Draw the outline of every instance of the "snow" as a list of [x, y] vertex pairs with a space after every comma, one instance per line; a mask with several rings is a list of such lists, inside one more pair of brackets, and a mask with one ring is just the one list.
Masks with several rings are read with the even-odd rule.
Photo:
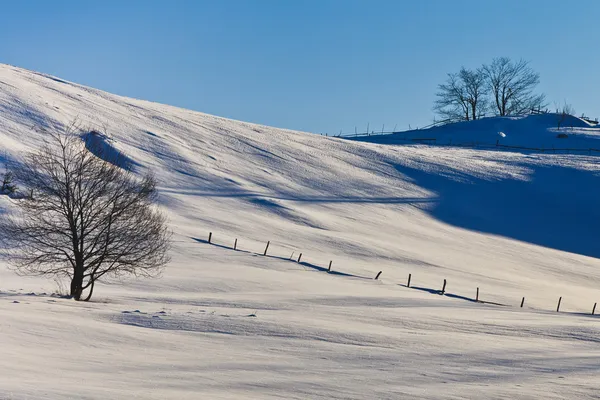
[[[499, 146], [512, 146], [523, 147], [538, 151], [571, 153], [578, 152], [588, 152], [593, 148], [597, 155], [600, 151], [600, 126], [591, 124], [580, 118], [553, 113], [513, 117], [488, 117], [473, 121], [453, 123], [433, 127], [428, 129], [412, 130], [385, 135], [360, 136], [351, 139], [373, 143], [390, 144], [403, 144], [426, 141], [441, 145], [466, 146], [472, 147], [477, 146], [486, 148]], [[558, 134], [566, 134], [568, 138], [559, 138]]]
[[[115, 95], [7, 65], [0, 65], [0, 153], [10, 159], [41, 144], [44, 128], [65, 125], [75, 119], [89, 131], [106, 131], [107, 136], [93, 135], [113, 152], [126, 156], [138, 174], [150, 168], [160, 181], [160, 201], [174, 232], [173, 260], [159, 280], [130, 279], [96, 287], [92, 303], [79, 303], [52, 295], [58, 284], [39, 278], [18, 276], [0, 260], [0, 399], [166, 399], [267, 399], [460, 398], [531, 399], [596, 398], [600, 384], [600, 319], [590, 315], [593, 304], [600, 300], [599, 221], [600, 164], [598, 156], [418, 145], [390, 145], [390, 138], [376, 136], [350, 141], [252, 124]], [[555, 141], [594, 148], [597, 128], [571, 123], [568, 139], [557, 139], [549, 117], [495, 120], [406, 134], [436, 134], [436, 138], [471, 141], [475, 138], [548, 148]], [[12, 200], [0, 195], [0, 211], [9, 212]], [[476, 288], [480, 288], [480, 299], [497, 305], [474, 302]], [[555, 312], [559, 295], [563, 297], [560, 314]], [[437, 294], [446, 278], [446, 296]], [[267, 258], [262, 256], [267, 240], [270, 244]], [[404, 287], [410, 273], [412, 288]], [[210, 231], [214, 245], [206, 243]], [[325, 272], [331, 260], [333, 273]], [[231, 249], [238, 238], [238, 251]]]

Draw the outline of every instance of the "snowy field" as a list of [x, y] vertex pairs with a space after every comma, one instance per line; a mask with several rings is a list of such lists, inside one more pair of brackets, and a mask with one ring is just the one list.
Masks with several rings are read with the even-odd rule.
[[[597, 156], [477, 150], [423, 145], [399, 146], [344, 140], [234, 121], [173, 107], [113, 95], [7, 65], [0, 65], [0, 157], [12, 158], [40, 144], [43, 129], [77, 120], [83, 126], [106, 131], [105, 145], [126, 155], [136, 171], [154, 170], [160, 183], [161, 201], [174, 233], [173, 260], [160, 279], [123, 281], [97, 287], [90, 303], [72, 301], [53, 296], [60, 286], [50, 280], [18, 276], [0, 260], [0, 399], [521, 399], [600, 399], [600, 317], [590, 315], [594, 302], [600, 302], [600, 184], [600, 160]], [[0, 215], [10, 209], [10, 200], [0, 196]], [[549, 132], [550, 122], [540, 120], [536, 132]], [[596, 128], [588, 129], [587, 140], [594, 143]], [[448, 282], [445, 296], [437, 294], [445, 278]], [[476, 287], [485, 303], [475, 303]], [[262, 256], [267, 240], [271, 242], [267, 257]], [[495, 126], [481, 135], [497, 135]], [[561, 313], [556, 312], [557, 301], [562, 296]], [[332, 274], [325, 271], [332, 260]], [[411, 289], [405, 286], [411, 273]]]
[[509, 148], [513, 147], [535, 149], [539, 152], [581, 154], [591, 154], [600, 155], [600, 126], [574, 116], [552, 113], [521, 116], [495, 117], [488, 117], [473, 121], [455, 123], [435, 126], [429, 129], [419, 129], [385, 135], [374, 134], [366, 136], [350, 137], [354, 140], [385, 144], [433, 143], [441, 145], [487, 148], [498, 146], [500, 148]]

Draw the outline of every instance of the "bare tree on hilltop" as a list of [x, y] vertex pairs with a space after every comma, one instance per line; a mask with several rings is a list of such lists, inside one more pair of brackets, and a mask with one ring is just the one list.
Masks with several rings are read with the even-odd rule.
[[545, 95], [541, 94], [535, 94], [534, 90], [540, 81], [539, 74], [532, 69], [527, 61], [521, 60], [514, 62], [506, 57], [494, 58], [491, 64], [482, 66], [487, 80], [494, 105], [494, 109], [497, 115], [502, 116], [522, 114], [533, 109], [539, 109], [546, 106]]
[[557, 127], [560, 130], [563, 125], [563, 124], [568, 118], [568, 117], [576, 115], [575, 114], [575, 110], [571, 104], [567, 104], [565, 100], [564, 105], [560, 106], [559, 106], [555, 104], [556, 107]]
[[475, 120], [484, 115], [487, 107], [487, 102], [485, 98], [487, 91], [485, 77], [480, 69], [475, 71], [467, 69], [463, 67], [458, 73], [450, 73], [445, 83], [438, 85], [437, 99], [434, 106], [434, 110], [445, 119], [453, 121], [463, 121]]
[[523, 114], [533, 109], [540, 109], [546, 106], [545, 96], [534, 92], [540, 80], [538, 73], [532, 70], [528, 63], [522, 59], [516, 63], [505, 57], [494, 58], [492, 63], [473, 70], [462, 67], [458, 73], [449, 73], [445, 83], [439, 85], [433, 109], [442, 118], [449, 121], [466, 121], [479, 119], [489, 111], [500, 116]]
[[[156, 198], [156, 180], [150, 175], [138, 179], [132, 172], [122, 169], [116, 161], [103, 156], [101, 149], [94, 149], [94, 156], [72, 126], [64, 132], [48, 132], [47, 141], [38, 151], [29, 153], [13, 169], [14, 176], [25, 193], [14, 200], [18, 213], [0, 221], [0, 239], [6, 247], [5, 253], [19, 273], [70, 278], [70, 295], [76, 300], [90, 300], [96, 281], [128, 274], [154, 277], [169, 260], [170, 235], [165, 218], [153, 205]], [[89, 293], [83, 299], [83, 293], [87, 288]]]

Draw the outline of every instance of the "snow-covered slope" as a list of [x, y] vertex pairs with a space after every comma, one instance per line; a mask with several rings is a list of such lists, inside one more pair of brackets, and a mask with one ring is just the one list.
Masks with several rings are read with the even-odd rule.
[[521, 116], [507, 117], [488, 117], [474, 121], [453, 123], [433, 127], [428, 129], [412, 130], [390, 134], [353, 137], [349, 139], [373, 143], [390, 144], [403, 144], [418, 142], [434, 143], [438, 145], [468, 146], [472, 147], [509, 146], [523, 147], [538, 151], [564, 153], [589, 153], [591, 148], [593, 154], [600, 155], [600, 126], [591, 124], [577, 117], [552, 113]]
[[[159, 280], [130, 280], [97, 288], [94, 303], [77, 303], [44, 295], [56, 289], [54, 282], [17, 276], [0, 263], [0, 398], [179, 398], [528, 398], [592, 398], [598, 391], [600, 320], [586, 314], [600, 298], [599, 190], [600, 159], [595, 156], [506, 152], [417, 145], [395, 146], [356, 142], [234, 121], [173, 107], [118, 96], [18, 68], [0, 64], [0, 151], [10, 158], [41, 143], [44, 129], [78, 120], [80, 125], [105, 132], [109, 137], [93, 136], [127, 156], [136, 171], [153, 170], [160, 181], [161, 201], [176, 236], [172, 262]], [[474, 303], [472, 299], [478, 286], [481, 299], [507, 306]], [[448, 296], [433, 295], [445, 278]], [[11, 201], [2, 196], [0, 206], [8, 213]], [[560, 314], [553, 313], [559, 296], [564, 296]], [[410, 272], [414, 289], [403, 287]], [[217, 247], [204, 242], [211, 231]], [[268, 240], [270, 257], [260, 257]], [[332, 259], [334, 274], [323, 273]], [[239, 252], [229, 249], [237, 237]], [[301, 254], [302, 264], [288, 260]], [[518, 306], [525, 295], [525, 308]]]

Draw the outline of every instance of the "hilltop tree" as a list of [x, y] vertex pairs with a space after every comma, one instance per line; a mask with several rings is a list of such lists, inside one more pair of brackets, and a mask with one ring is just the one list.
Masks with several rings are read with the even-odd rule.
[[487, 106], [485, 97], [486, 93], [486, 86], [485, 77], [481, 70], [469, 70], [463, 67], [458, 73], [449, 73], [446, 82], [438, 86], [437, 99], [434, 106], [434, 110], [443, 118], [453, 121], [470, 120], [475, 120], [481, 117], [485, 112]]
[[462, 67], [459, 73], [459, 76], [464, 88], [465, 98], [468, 105], [471, 111], [471, 119], [474, 120], [478, 119], [484, 115], [487, 109], [487, 103], [486, 96], [488, 93], [486, 86], [485, 76], [481, 69], [475, 70], [468, 70]]
[[94, 149], [94, 155], [72, 126], [64, 132], [47, 132], [47, 141], [38, 151], [29, 153], [11, 170], [26, 195], [14, 200], [18, 213], [0, 222], [0, 236], [10, 260], [19, 273], [70, 278], [70, 295], [76, 300], [81, 300], [85, 290], [89, 289], [85, 302], [91, 298], [94, 286], [97, 281], [129, 274], [154, 277], [169, 260], [170, 234], [166, 225], [166, 219], [153, 205], [156, 198], [156, 181], [150, 174], [139, 180], [132, 172], [118, 167], [119, 163], [102, 156], [102, 149]]
[[567, 104], [566, 101], [565, 101], [562, 107], [556, 106], [557, 127], [560, 131], [561, 125], [562, 127], [564, 121], [570, 116], [574, 116], [575, 115], [575, 111], [571, 104]]
[[506, 57], [494, 58], [491, 64], [482, 67], [489, 89], [496, 114], [502, 116], [522, 114], [533, 109], [539, 109], [546, 106], [544, 94], [535, 94], [534, 90], [539, 83], [539, 74], [532, 69], [527, 61], [521, 60], [514, 62]]

